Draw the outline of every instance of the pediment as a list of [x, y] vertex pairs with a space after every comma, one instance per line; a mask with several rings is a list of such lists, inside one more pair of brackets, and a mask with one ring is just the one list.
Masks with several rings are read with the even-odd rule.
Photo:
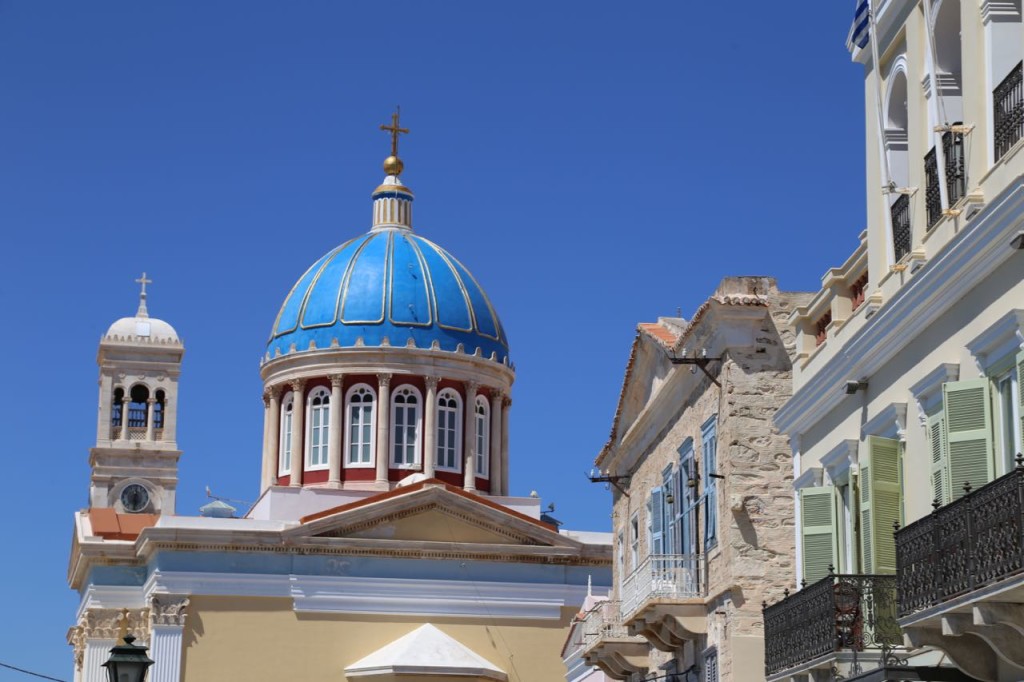
[[293, 531], [292, 535], [313, 538], [344, 538], [360, 540], [400, 541], [404, 543], [451, 543], [463, 545], [486, 545], [576, 547], [578, 542], [558, 533], [552, 526], [479, 496], [432, 479], [401, 489], [395, 490], [303, 519], [303, 525]]
[[636, 339], [636, 345], [628, 368], [620, 398], [620, 404], [616, 427], [616, 432], [620, 438], [627, 433], [631, 425], [638, 419], [666, 379], [671, 371], [671, 366], [665, 349], [641, 332]]

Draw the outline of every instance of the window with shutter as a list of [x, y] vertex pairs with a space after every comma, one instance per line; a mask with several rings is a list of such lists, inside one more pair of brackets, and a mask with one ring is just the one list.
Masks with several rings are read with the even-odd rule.
[[957, 499], [964, 494], [963, 486], [966, 481], [975, 489], [992, 480], [994, 476], [992, 437], [992, 428], [989, 379], [984, 378], [971, 380], [943, 384], [944, 411], [950, 491], [951, 499]]
[[719, 677], [717, 651], [712, 651], [704, 655], [704, 682], [719, 682]]
[[801, 509], [802, 563], [804, 579], [810, 584], [815, 582], [828, 575], [828, 565], [835, 566], [837, 561], [835, 521], [834, 488], [830, 486], [804, 488], [800, 491]]
[[896, 564], [893, 523], [902, 520], [902, 499], [900, 481], [899, 440], [870, 436], [867, 439], [867, 451], [860, 461], [860, 502], [861, 524], [860, 532], [862, 565], [863, 572], [870, 574], [888, 574], [895, 573]]
[[680, 449], [680, 462], [678, 480], [678, 491], [677, 500], [681, 501], [676, 504], [677, 522], [679, 537], [679, 552], [683, 554], [693, 554], [695, 550], [694, 508], [695, 504], [695, 488], [690, 486], [689, 482], [694, 474], [694, 452], [692, 439], [687, 439]]
[[659, 555], [664, 553], [663, 534], [664, 524], [664, 517], [663, 496], [662, 489], [659, 487], [651, 490], [648, 506], [648, 523], [650, 544], [649, 549], [649, 554]]
[[927, 419], [927, 432], [931, 454], [931, 478], [933, 499], [944, 505], [951, 501], [950, 492], [947, 447], [947, 441], [945, 431], [945, 420], [944, 411], [939, 411]]
[[676, 471], [670, 466], [663, 471], [663, 516], [664, 520], [663, 547], [665, 554], [675, 554], [677, 550], [676, 514], [675, 509], [680, 504], [680, 499], [676, 492]]
[[717, 479], [711, 474], [717, 474], [717, 441], [716, 424], [717, 416], [713, 416], [702, 425], [702, 444], [704, 496], [704, 541], [705, 549], [709, 549], [717, 544], [717, 520], [718, 512]]

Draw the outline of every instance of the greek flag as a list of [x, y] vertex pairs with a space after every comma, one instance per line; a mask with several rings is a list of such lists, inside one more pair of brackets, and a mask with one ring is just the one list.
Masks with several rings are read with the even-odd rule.
[[869, 39], [869, 17], [870, 9], [869, 0], [858, 0], [856, 8], [855, 15], [847, 40], [847, 48], [851, 53], [855, 46], [862, 49], [868, 45]]

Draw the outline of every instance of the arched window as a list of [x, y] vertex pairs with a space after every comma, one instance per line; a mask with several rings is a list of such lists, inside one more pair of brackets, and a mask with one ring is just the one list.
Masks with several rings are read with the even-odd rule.
[[137, 384], [131, 388], [128, 415], [128, 428], [145, 428], [147, 424], [147, 419], [149, 390], [145, 385]]
[[403, 385], [394, 392], [392, 400], [392, 464], [399, 468], [416, 468], [420, 462], [420, 422], [421, 416], [420, 407], [422, 403], [419, 391], [415, 387]]
[[165, 406], [166, 399], [164, 390], [157, 390], [155, 394], [156, 401], [154, 407], [154, 428], [160, 429], [164, 428]]
[[124, 389], [120, 387], [115, 389], [113, 396], [111, 419], [111, 423], [112, 427], [118, 428], [122, 426], [122, 420], [123, 404], [125, 392]]
[[[887, 78], [886, 125], [884, 137], [885, 153], [891, 180], [897, 189], [909, 188], [908, 119], [906, 64], [905, 57], [900, 56], [895, 62]], [[892, 251], [893, 263], [898, 262], [911, 251], [911, 234], [910, 195], [893, 192], [888, 195], [892, 229]]]
[[475, 405], [476, 447], [476, 468], [478, 476], [485, 478], [489, 477], [490, 432], [489, 405], [486, 396], [477, 396]]
[[287, 392], [283, 399], [281, 405], [279, 464], [279, 475], [288, 475], [291, 469], [293, 438], [294, 396], [293, 392]]
[[366, 384], [358, 384], [349, 389], [346, 400], [347, 427], [345, 437], [346, 466], [355, 468], [360, 467], [372, 467], [375, 447], [374, 437], [376, 425], [376, 400], [374, 390]]
[[313, 469], [328, 467], [328, 447], [330, 435], [329, 431], [330, 391], [326, 388], [321, 386], [311, 391], [308, 398], [308, 416], [309, 432], [308, 441], [308, 466]]
[[444, 389], [438, 394], [437, 403], [437, 456], [436, 465], [438, 469], [457, 472], [461, 471], [462, 443], [462, 408], [461, 399], [457, 392], [451, 389]]

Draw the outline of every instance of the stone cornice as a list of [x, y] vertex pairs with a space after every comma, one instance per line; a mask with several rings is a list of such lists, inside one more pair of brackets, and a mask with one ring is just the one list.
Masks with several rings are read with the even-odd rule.
[[1024, 207], [1024, 177], [1018, 177], [983, 212], [977, 216], [866, 322], [835, 355], [830, 362], [806, 382], [776, 413], [775, 423], [785, 434], [803, 433], [848, 398], [843, 389], [845, 382], [869, 377], [893, 358], [952, 306], [1004, 262], [1019, 253], [1008, 244], [1018, 229], [1018, 218]]

